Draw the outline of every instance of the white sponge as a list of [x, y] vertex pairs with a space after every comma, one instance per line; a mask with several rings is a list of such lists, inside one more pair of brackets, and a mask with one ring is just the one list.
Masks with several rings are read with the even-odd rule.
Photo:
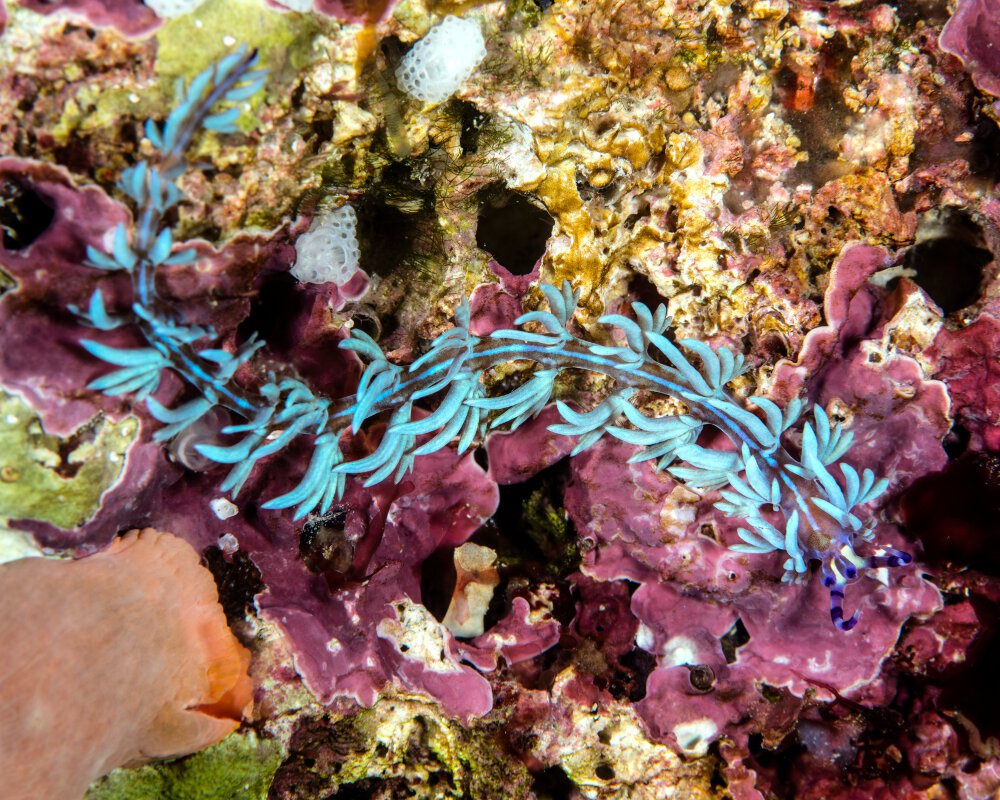
[[308, 231], [298, 238], [295, 245], [297, 257], [291, 273], [301, 283], [325, 283], [332, 282], [340, 286], [347, 284], [358, 270], [360, 254], [356, 233], [357, 219], [354, 209], [346, 204], [335, 211], [315, 217]]
[[161, 18], [169, 19], [183, 16], [192, 12], [202, 4], [205, 0], [144, 0], [145, 4], [154, 11], [157, 16]]
[[441, 23], [434, 27], [406, 53], [396, 71], [397, 84], [408, 94], [427, 103], [440, 103], [447, 99], [465, 83], [486, 55], [485, 42], [478, 22], [449, 15]]

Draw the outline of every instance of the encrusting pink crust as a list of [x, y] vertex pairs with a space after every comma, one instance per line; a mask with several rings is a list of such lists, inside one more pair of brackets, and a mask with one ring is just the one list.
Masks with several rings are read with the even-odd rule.
[[0, 592], [4, 613], [0, 621], [0, 781], [4, 800], [79, 800], [93, 781], [116, 767], [188, 754], [215, 743], [237, 727], [252, 705], [252, 685], [247, 673], [249, 654], [229, 631], [211, 574], [199, 564], [199, 555], [189, 544], [169, 533], [148, 529], [127, 533], [102, 553], [72, 562], [30, 558], [0, 565]]

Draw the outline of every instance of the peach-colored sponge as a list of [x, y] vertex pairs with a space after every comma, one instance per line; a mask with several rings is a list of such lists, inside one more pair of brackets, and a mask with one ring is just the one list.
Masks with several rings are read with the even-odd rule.
[[0, 565], [0, 796], [5, 800], [79, 800], [93, 780], [119, 766], [188, 754], [218, 741], [237, 726], [252, 704], [252, 685], [247, 674], [249, 655], [228, 629], [211, 574], [199, 564], [198, 553], [184, 541], [168, 533], [148, 529], [127, 533], [104, 552], [74, 562], [29, 558]]

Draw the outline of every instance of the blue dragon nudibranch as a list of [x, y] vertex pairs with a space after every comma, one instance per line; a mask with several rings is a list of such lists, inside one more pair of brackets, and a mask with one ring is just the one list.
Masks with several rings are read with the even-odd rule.
[[[461, 453], [493, 427], [519, 425], [549, 404], [557, 375], [564, 369], [586, 369], [612, 378], [616, 389], [591, 411], [577, 412], [561, 401], [555, 402], [563, 421], [550, 427], [556, 433], [578, 437], [574, 455], [608, 435], [640, 448], [631, 461], [650, 460], [695, 491], [721, 490], [717, 510], [746, 522], [732, 550], [756, 555], [784, 551], [785, 581], [803, 580], [812, 561], [820, 561], [824, 584], [830, 589], [832, 621], [841, 630], [851, 630], [859, 616], [844, 617], [844, 587], [867, 570], [909, 564], [910, 555], [890, 548], [868, 557], [857, 554], [855, 544], [872, 539], [874, 523], [858, 511], [885, 491], [887, 481], [841, 462], [852, 441], [817, 405], [801, 430], [801, 446], [791, 447], [784, 434], [797, 424], [805, 404], [797, 398], [783, 410], [766, 397], [750, 397], [756, 411], [745, 408], [724, 387], [743, 370], [743, 357], [690, 338], [675, 344], [664, 334], [670, 322], [665, 308], [632, 303], [635, 319], [612, 313], [598, 320], [622, 333], [622, 345], [596, 344], [574, 336], [568, 329], [579, 297], [569, 284], [541, 286], [550, 310], [527, 313], [516, 320], [517, 327], [480, 337], [471, 334], [469, 304], [464, 300], [455, 313], [455, 326], [439, 335], [423, 355], [407, 367], [390, 362], [374, 339], [356, 330], [341, 345], [368, 361], [355, 396], [339, 399], [321, 397], [299, 379], [272, 379], [254, 393], [232, 380], [237, 369], [263, 344], [252, 337], [235, 352], [210, 346], [214, 330], [185, 324], [156, 295], [154, 274], [161, 266], [190, 262], [196, 257], [192, 249], [175, 250], [170, 229], [162, 225], [163, 214], [182, 199], [175, 182], [185, 168], [183, 152], [197, 130], [234, 131], [239, 108], [214, 109], [221, 104], [245, 101], [261, 89], [267, 74], [255, 68], [256, 54], [240, 48], [178, 89], [179, 103], [162, 126], [148, 121], [145, 135], [161, 154], [157, 163], [142, 162], [124, 171], [118, 186], [137, 206], [135, 230], [118, 225], [110, 252], [87, 248], [90, 267], [129, 272], [135, 295], [129, 318], [109, 315], [99, 289], [93, 294], [88, 310], [72, 309], [91, 325], [103, 331], [126, 323], [138, 325], [149, 346], [137, 349], [114, 348], [93, 340], [80, 341], [89, 353], [119, 368], [89, 385], [108, 394], [134, 393], [163, 425], [153, 438], [167, 441], [219, 406], [246, 420], [222, 430], [241, 439], [230, 446], [198, 444], [198, 452], [212, 461], [233, 466], [221, 487], [236, 496], [258, 461], [283, 449], [299, 436], [312, 436], [312, 458], [296, 488], [263, 504], [269, 509], [295, 508], [296, 519], [316, 509], [324, 513], [343, 492], [348, 475], [366, 475], [365, 487], [407, 474], [417, 458], [456, 442]], [[346, 460], [340, 446], [341, 436], [383, 412], [390, 420], [378, 447], [363, 459]], [[516, 389], [489, 397], [482, 373], [501, 362], [534, 361], [538, 369]], [[163, 370], [173, 370], [197, 390], [196, 400], [168, 409], [152, 397]], [[679, 398], [689, 410], [679, 415], [651, 417], [631, 402], [638, 390]], [[697, 443], [708, 426], [721, 431], [736, 447], [732, 450], [709, 449]], [[427, 416], [413, 416], [414, 403], [436, 396], [441, 399]]]

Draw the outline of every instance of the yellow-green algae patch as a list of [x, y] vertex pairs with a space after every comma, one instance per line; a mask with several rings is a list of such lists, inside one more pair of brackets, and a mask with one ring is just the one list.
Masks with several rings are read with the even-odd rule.
[[65, 438], [46, 433], [37, 412], [18, 396], [0, 391], [0, 518], [29, 519], [48, 522], [65, 529], [81, 525], [97, 511], [102, 493], [117, 481], [125, 464], [126, 452], [138, 433], [138, 420], [131, 416], [115, 424], [101, 416], [96, 417]]
[[274, 774], [283, 757], [281, 744], [273, 740], [261, 739], [252, 731], [245, 734], [234, 733], [218, 744], [194, 755], [174, 761], [131, 769], [118, 769], [96, 783], [88, 791], [85, 800], [150, 800], [155, 797], [174, 800], [265, 800]]
[[[158, 45], [156, 71], [170, 89], [177, 77], [188, 81], [203, 69], [234, 49], [238, 43], [259, 51], [261, 66], [271, 70], [272, 76], [286, 72], [292, 73], [302, 70], [317, 58], [312, 41], [321, 31], [319, 17], [280, 11], [256, 0], [209, 0], [193, 12], [169, 21], [156, 34]], [[264, 98], [258, 97], [249, 102], [260, 104]]]

